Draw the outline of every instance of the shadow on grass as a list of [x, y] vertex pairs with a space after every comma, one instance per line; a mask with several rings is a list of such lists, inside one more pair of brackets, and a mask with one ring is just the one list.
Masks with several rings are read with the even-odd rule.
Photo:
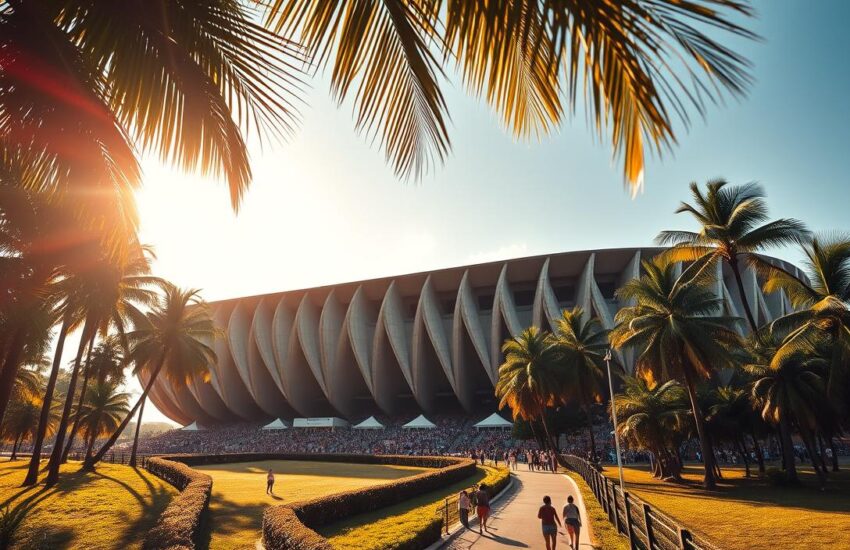
[[211, 499], [209, 508], [203, 520], [197, 543], [199, 549], [215, 548], [224, 545], [219, 540], [214, 546], [212, 538], [228, 538], [241, 534], [242, 540], [238, 543], [247, 546], [253, 546], [254, 541], [262, 536], [262, 516], [269, 503], [253, 503], [235, 502], [214, 491]]
[[[827, 512], [850, 512], [850, 473], [847, 469], [837, 472], [830, 472], [825, 490], [820, 491], [817, 477], [811, 469], [798, 466], [799, 486], [775, 486], [766, 479], [760, 479], [755, 472], [751, 478], [732, 476], [733, 468], [725, 468], [727, 476], [718, 480], [717, 490], [709, 491], [704, 489], [701, 482], [703, 469], [699, 466], [687, 465], [682, 472], [688, 477], [679, 482], [668, 482], [652, 479], [645, 481], [631, 479], [626, 482], [629, 489], [643, 494], [651, 501], [653, 495], [696, 497], [717, 501], [749, 503], [754, 505], [777, 506]], [[643, 467], [630, 467], [629, 469], [646, 473], [649, 468]]]

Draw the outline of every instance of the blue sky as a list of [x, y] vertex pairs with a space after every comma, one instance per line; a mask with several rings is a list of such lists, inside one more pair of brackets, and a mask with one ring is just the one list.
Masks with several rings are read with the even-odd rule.
[[[208, 300], [253, 294], [520, 256], [579, 249], [649, 245], [661, 229], [693, 227], [690, 219], [672, 214], [679, 201], [687, 198], [687, 183], [723, 176], [735, 184], [758, 180], [767, 189], [772, 217], [799, 217], [816, 230], [848, 230], [845, 193], [850, 152], [850, 36], [844, 31], [850, 16], [850, 1], [756, 1], [758, 17], [751, 25], [764, 41], [733, 44], [753, 62], [755, 83], [745, 99], [709, 109], [705, 122], [696, 115], [690, 132], [682, 132], [673, 153], [647, 163], [645, 191], [634, 199], [623, 189], [620, 165], [612, 160], [608, 144], [594, 137], [581, 114], [541, 143], [516, 143], [483, 101], [468, 97], [458, 83], [447, 89], [453, 151], [445, 164], [418, 183], [399, 182], [377, 149], [355, 134], [350, 106], [336, 107], [329, 97], [326, 79], [317, 78], [308, 94], [300, 131], [289, 142], [253, 150], [255, 179], [238, 216], [232, 215], [223, 185], [148, 162], [144, 189], [139, 192], [143, 241], [155, 245], [159, 258], [156, 272], [182, 285], [202, 288]], [[800, 257], [794, 250], [777, 250], [776, 255], [793, 261]], [[152, 410], [147, 420], [162, 419]]]

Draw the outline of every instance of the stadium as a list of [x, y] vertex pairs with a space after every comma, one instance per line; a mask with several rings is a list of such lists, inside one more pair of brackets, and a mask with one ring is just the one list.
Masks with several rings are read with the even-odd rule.
[[[485, 416], [495, 410], [494, 388], [502, 358], [500, 348], [503, 341], [530, 325], [551, 329], [551, 320], [576, 304], [597, 317], [609, 329], [621, 304], [615, 294], [617, 288], [640, 273], [641, 262], [659, 253], [663, 248], [625, 248], [559, 253], [212, 302], [213, 317], [224, 336], [214, 342], [218, 362], [211, 367], [209, 379], [196, 378], [181, 384], [159, 376], [149, 397], [162, 413], [180, 424], [204, 426], [298, 418], [337, 417], [356, 422], [375, 414], [394, 420], [409, 419], [419, 414], [452, 414]], [[790, 302], [782, 293], [763, 294], [756, 273], [747, 269], [742, 279], [758, 324], [790, 312]], [[718, 263], [719, 276], [716, 291], [728, 315], [743, 316], [740, 292], [729, 267]], [[616, 358], [629, 370], [634, 359], [627, 353]], [[799, 273], [793, 265], [774, 260], [788, 270]]]

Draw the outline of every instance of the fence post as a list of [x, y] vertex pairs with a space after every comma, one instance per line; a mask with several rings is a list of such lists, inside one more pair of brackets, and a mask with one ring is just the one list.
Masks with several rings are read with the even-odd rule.
[[629, 496], [628, 492], [623, 491], [624, 505], [626, 520], [626, 528], [630, 546], [631, 550], [637, 550], [637, 544], [635, 539], [634, 532], [633, 523], [630, 511], [630, 507]]
[[444, 513], [445, 521], [444, 519], [445, 531], [446, 535], [450, 534], [449, 533], [449, 523], [448, 502], [448, 498], [446, 498], [444, 504]]
[[688, 550], [692, 542], [692, 536], [689, 530], [688, 530], [679, 526], [678, 530], [679, 540], [681, 550]]
[[613, 512], [613, 523], [618, 534], [622, 532], [621, 525], [621, 521], [617, 504], [616, 485], [612, 482], [610, 482], [611, 491], [613, 499], [612, 498], [613, 504], [612, 508]]
[[646, 530], [647, 538], [647, 546], [648, 550], [653, 550], [653, 543], [655, 542], [654, 531], [650, 514], [651, 510], [650, 506], [647, 503], [643, 503], [643, 512]]
[[610, 520], [611, 516], [608, 489], [608, 483], [607, 478], [602, 477], [601, 482], [601, 487], [600, 489], [603, 495], [603, 508]]

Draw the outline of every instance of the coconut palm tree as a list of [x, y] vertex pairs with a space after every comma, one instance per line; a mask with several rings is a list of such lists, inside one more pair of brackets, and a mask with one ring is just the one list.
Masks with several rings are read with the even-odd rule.
[[576, 399], [587, 416], [590, 455], [594, 461], [597, 456], [593, 431], [592, 404], [601, 400], [606, 378], [606, 369], [604, 358], [609, 346], [607, 335], [598, 319], [589, 317], [581, 307], [577, 306], [572, 309], [563, 311], [561, 318], [555, 320], [555, 337], [557, 344], [559, 366], [563, 370], [565, 398]]
[[121, 386], [112, 380], [96, 381], [88, 394], [83, 406], [80, 418], [80, 424], [86, 443], [85, 457], [89, 460], [94, 445], [97, 438], [111, 434], [116, 430], [129, 410], [130, 394], [119, 391]]
[[712, 291], [715, 272], [711, 265], [717, 258], [706, 256], [693, 263], [681, 276], [677, 276], [677, 265], [667, 258], [657, 257], [642, 263], [644, 275], [629, 281], [617, 291], [618, 299], [635, 304], [621, 309], [616, 316], [617, 324], [609, 337], [616, 348], [630, 347], [638, 351], [635, 372], [649, 380], [665, 381], [675, 379], [683, 380], [688, 393], [700, 443], [705, 469], [704, 487], [711, 489], [715, 488], [713, 449], [705, 428], [705, 412], [700, 409], [697, 394], [697, 382], [710, 378], [715, 371], [734, 362], [729, 349], [742, 345], [733, 327], [736, 319], [717, 315], [722, 303]]
[[754, 362], [744, 367], [753, 377], [751, 393], [753, 401], [759, 408], [762, 417], [770, 424], [778, 426], [782, 442], [783, 460], [789, 481], [798, 482], [792, 438], [793, 429], [796, 425], [811, 457], [813, 466], [823, 486], [826, 474], [815, 459], [814, 434], [818, 427], [819, 406], [825, 393], [824, 377], [829, 362], [820, 357], [813, 357], [804, 352], [789, 353], [779, 352], [782, 343], [762, 346], [754, 355]]
[[544, 417], [546, 409], [563, 402], [563, 373], [558, 363], [558, 350], [556, 341], [550, 334], [533, 326], [526, 329], [517, 337], [506, 340], [502, 348], [505, 359], [499, 369], [499, 376], [495, 390], [496, 395], [499, 400], [499, 409], [509, 405], [514, 416], [528, 421], [539, 420], [543, 426], [546, 440], [551, 449], [558, 450]]
[[804, 224], [796, 219], [783, 219], [767, 222], [768, 217], [764, 189], [755, 183], [731, 187], [724, 179], [708, 181], [704, 194], [695, 181], [690, 184], [694, 204], [683, 202], [675, 213], [690, 213], [700, 225], [699, 231], [662, 231], [655, 240], [661, 245], [674, 245], [669, 253], [673, 259], [680, 261], [692, 261], [706, 254], [715, 256], [726, 262], [732, 270], [748, 322], [753, 333], [758, 333], [759, 328], [754, 317], [744, 286], [741, 271], [741, 264], [751, 265], [765, 263], [756, 255], [767, 248], [805, 242], [810, 236]]
[[753, 410], [749, 392], [744, 388], [725, 385], [710, 390], [711, 404], [707, 407], [708, 411], [707, 424], [716, 441], [730, 441], [738, 451], [745, 466], [746, 477], [750, 477], [750, 464], [749, 453], [744, 435], [752, 432], [751, 424]]
[[821, 350], [826, 351], [829, 367], [827, 377], [827, 390], [833, 405], [841, 415], [847, 414], [846, 393], [850, 370], [847, 365], [850, 361], [850, 238], [842, 235], [816, 236], [802, 247], [806, 274], [805, 278], [776, 266], [762, 266], [762, 273], [766, 276], [765, 291], [769, 292], [784, 291], [797, 311], [775, 320], [772, 325], [772, 330], [784, 338], [774, 360], [778, 362], [783, 360], [784, 355], [795, 355], [802, 351], [809, 355]]
[[620, 420], [617, 428], [621, 436], [635, 448], [648, 451], [654, 456], [653, 475], [658, 478], [679, 478], [681, 467], [676, 449], [690, 421], [686, 391], [678, 381], [670, 380], [662, 384], [650, 384], [645, 379], [626, 375], [623, 379], [624, 392], [615, 396], [615, 400], [617, 416]]
[[[2, 427], [3, 439], [13, 443], [10, 460], [15, 460], [17, 453], [20, 444], [33, 438], [38, 428], [42, 402], [39, 396], [30, 396], [16, 399], [10, 406]], [[50, 412], [48, 424], [46, 430], [48, 436], [52, 434], [58, 420], [59, 414], [55, 407]]]
[[[112, 330], [116, 335], [117, 339], [126, 346], [124, 338], [125, 324], [130, 311], [136, 311], [136, 307], [146, 307], [152, 304], [156, 296], [151, 286], [161, 283], [161, 279], [150, 275], [150, 261], [153, 256], [150, 247], [138, 247], [135, 254], [124, 261], [107, 256], [87, 270], [78, 282], [83, 288], [77, 290], [84, 301], [87, 318], [91, 320], [94, 327], [88, 343], [90, 353], [96, 336], [99, 332], [103, 338]], [[54, 448], [57, 459], [51, 458], [51, 464], [58, 475], [58, 463], [64, 462], [72, 445], [77, 427], [76, 419], [68, 437], [68, 443], [64, 450], [59, 447]], [[85, 398], [90, 370], [85, 368], [77, 408], [78, 412]], [[78, 360], [72, 373], [72, 386], [76, 379], [80, 364]], [[57, 443], [64, 437], [64, 424], [60, 421], [59, 433]], [[72, 394], [69, 390], [69, 399], [64, 407], [70, 412]]]
[[[98, 332], [104, 335], [113, 327], [120, 336], [123, 332], [127, 317], [140, 315], [137, 306], [150, 306], [154, 301], [157, 294], [149, 287], [161, 281], [157, 278], [149, 276], [150, 261], [143, 247], [137, 247], [135, 255], [127, 257], [116, 257], [104, 254], [100, 246], [96, 246], [90, 257], [82, 256], [86, 259], [55, 285], [62, 295], [70, 296], [85, 319], [79, 347], [75, 358], [65, 403], [57, 431], [53, 451], [48, 465], [47, 486], [51, 486], [58, 481], [59, 469], [65, 448], [65, 437], [76, 393], [76, 386], [85, 347], [91, 347]], [[84, 390], [80, 397], [84, 400]]]
[[303, 44], [318, 67], [331, 66], [331, 88], [337, 100], [353, 99], [358, 129], [379, 140], [397, 174], [418, 174], [445, 157], [449, 149], [448, 110], [440, 85], [452, 60], [471, 94], [484, 97], [518, 138], [542, 136], [555, 129], [573, 111], [580, 89], [585, 89], [594, 129], [608, 133], [614, 152], [623, 156], [625, 180], [636, 190], [642, 180], [645, 148], [661, 150], [675, 141], [673, 118], [677, 115], [687, 122], [689, 104], [702, 113], [701, 99], [706, 92], [715, 100], [724, 90], [738, 96], [748, 87], [747, 61], [722, 44], [708, 29], [721, 30], [721, 35], [754, 36], [732, 19], [752, 14], [750, 8], [742, 2], [653, 2], [645, 0], [554, 2], [519, 0], [494, 3], [474, 1], [396, 0], [385, 2], [354, 1], [329, 5], [308, 0], [274, 0], [267, 14], [267, 26]]
[[84, 469], [92, 469], [110, 449], [147, 397], [161, 372], [171, 380], [182, 382], [196, 376], [208, 376], [210, 365], [218, 359], [210, 344], [219, 334], [212, 320], [209, 309], [201, 299], [197, 290], [184, 290], [164, 281], [162, 285], [163, 294], [158, 302], [145, 314], [132, 313], [130, 317], [133, 329], [126, 334], [130, 346], [127, 359], [134, 367], [136, 373], [147, 371], [148, 380], [139, 399], [99, 451], [84, 462]]

